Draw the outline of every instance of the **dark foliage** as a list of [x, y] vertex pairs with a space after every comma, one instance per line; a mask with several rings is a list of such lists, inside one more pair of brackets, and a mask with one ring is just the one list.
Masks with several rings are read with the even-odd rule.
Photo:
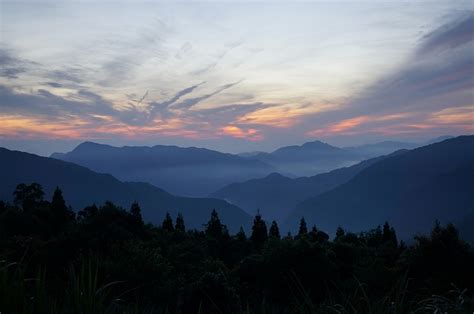
[[133, 203], [128, 211], [108, 201], [99, 206], [91, 205], [80, 211], [76, 217], [72, 215], [58, 187], [51, 201], [44, 200], [40, 185], [20, 185], [15, 191], [15, 204], [0, 202], [0, 311], [7, 313], [307, 313], [468, 313], [473, 311], [474, 267], [474, 253], [471, 247], [460, 239], [455, 226], [436, 223], [430, 235], [417, 236], [411, 246], [398, 242], [394, 228], [388, 223], [366, 232], [355, 234], [338, 227], [335, 239], [331, 242], [328, 235], [314, 226], [309, 232], [303, 219], [298, 236], [280, 237], [277, 223], [273, 220], [268, 234], [265, 222], [260, 214], [256, 215], [250, 239], [242, 229], [232, 236], [221, 222], [217, 210], [212, 212], [204, 231], [186, 230], [183, 215], [178, 215], [174, 224], [170, 214], [159, 227], [142, 223], [139, 204]]

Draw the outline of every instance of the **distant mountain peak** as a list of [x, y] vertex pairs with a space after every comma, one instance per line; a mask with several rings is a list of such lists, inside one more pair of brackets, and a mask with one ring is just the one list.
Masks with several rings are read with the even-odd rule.
[[104, 144], [102, 144], [90, 141], [85, 141], [76, 146], [72, 151], [74, 152], [87, 151], [91, 149], [103, 148], [108, 147], [106, 148], [111, 148], [112, 146]]
[[313, 141], [307, 142], [301, 145], [301, 147], [306, 148], [338, 148], [327, 143], [323, 142], [319, 140], [315, 140]]
[[318, 140], [313, 140], [315, 141], [306, 142], [301, 145], [297, 145], [285, 146], [278, 149], [273, 152], [274, 153], [278, 153], [292, 151], [316, 150], [339, 150], [339, 148]]

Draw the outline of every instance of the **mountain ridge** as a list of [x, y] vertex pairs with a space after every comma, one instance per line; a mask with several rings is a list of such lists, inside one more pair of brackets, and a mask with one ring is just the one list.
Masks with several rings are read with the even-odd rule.
[[338, 224], [358, 232], [368, 225], [383, 224], [384, 220], [389, 220], [406, 238], [417, 232], [426, 232], [436, 219], [446, 222], [455, 221], [474, 210], [474, 196], [470, 196], [474, 188], [474, 136], [461, 136], [455, 138], [417, 148], [400, 155], [392, 156], [373, 164], [360, 172], [347, 182], [331, 190], [306, 200], [296, 205], [286, 225], [291, 229], [295, 229], [299, 219], [304, 215], [309, 223], [318, 225], [325, 230], [333, 232]]
[[118, 147], [90, 142], [83, 142], [69, 153], [61, 154], [53, 154], [52, 158], [73, 162], [100, 173], [109, 173], [124, 181], [140, 181], [147, 182], [176, 194], [188, 196], [205, 196], [217, 189], [230, 183], [264, 175], [273, 172], [274, 168], [259, 160], [248, 159], [231, 154], [218, 152], [204, 148], [188, 147], [182, 147], [167, 145], [143, 146], [128, 146]]
[[175, 217], [178, 212], [182, 213], [188, 225], [194, 228], [201, 229], [203, 224], [209, 219], [212, 208], [216, 209], [224, 222], [228, 224], [230, 230], [237, 231], [240, 226], [248, 227], [251, 220], [249, 215], [236, 206], [214, 198], [194, 198], [182, 197], [171, 194], [166, 191], [147, 183], [137, 182], [124, 182], [120, 181], [110, 174], [103, 174], [97, 173], [85, 167], [69, 162], [22, 152], [0, 148], [0, 173], [2, 173], [2, 180], [0, 180], [0, 199], [11, 201], [13, 192], [17, 184], [37, 182], [41, 184], [49, 197], [58, 185], [62, 190], [66, 198], [76, 211], [94, 203], [102, 203], [106, 201], [111, 201], [125, 208], [129, 207], [132, 202], [138, 201], [142, 208], [142, 213], [145, 220], [159, 225], [168, 210]]

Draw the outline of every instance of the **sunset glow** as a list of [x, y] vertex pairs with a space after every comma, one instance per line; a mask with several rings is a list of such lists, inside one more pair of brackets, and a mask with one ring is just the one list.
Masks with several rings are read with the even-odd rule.
[[260, 141], [260, 149], [270, 150], [282, 145], [315, 139], [322, 137], [337, 144], [377, 140], [388, 135], [399, 140], [413, 141], [438, 136], [442, 132], [455, 135], [473, 131], [474, 75], [474, 16], [467, 1], [438, 2], [428, 7], [424, 4], [366, 3], [356, 5], [348, 2], [342, 11], [339, 5], [321, 2], [293, 4], [275, 3], [260, 5], [256, 3], [197, 4], [149, 3], [137, 6], [131, 1], [120, 1], [120, 5], [87, 1], [48, 1], [41, 5], [32, 1], [14, 2], [2, 2], [0, 60], [0, 143], [14, 139], [71, 140], [98, 139], [104, 142], [124, 143], [137, 142], [151, 144], [169, 142], [192, 146], [196, 140], [203, 146], [231, 151], [236, 149], [234, 142], [239, 140], [240, 150], [251, 149]]

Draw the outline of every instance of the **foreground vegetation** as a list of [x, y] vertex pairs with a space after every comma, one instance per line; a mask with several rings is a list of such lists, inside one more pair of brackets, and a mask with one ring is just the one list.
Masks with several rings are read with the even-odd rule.
[[454, 225], [440, 226], [437, 222], [430, 235], [415, 237], [413, 244], [408, 246], [397, 240], [395, 230], [388, 224], [360, 234], [349, 233], [339, 228], [334, 239], [315, 227], [308, 228], [303, 218], [297, 235], [281, 235], [276, 221], [268, 225], [259, 214], [255, 218], [251, 233], [248, 237], [243, 230], [231, 236], [214, 211], [203, 231], [186, 230], [184, 218], [179, 215], [174, 221], [168, 214], [161, 227], [145, 224], [141, 217], [139, 204], [132, 204], [128, 211], [108, 202], [101, 206], [91, 205], [75, 214], [66, 204], [58, 188], [50, 202], [43, 199], [44, 193], [38, 184], [21, 185], [14, 192], [14, 204], [0, 203], [0, 312], [5, 313], [444, 313], [471, 313], [474, 309], [474, 253], [471, 247], [460, 239]]

